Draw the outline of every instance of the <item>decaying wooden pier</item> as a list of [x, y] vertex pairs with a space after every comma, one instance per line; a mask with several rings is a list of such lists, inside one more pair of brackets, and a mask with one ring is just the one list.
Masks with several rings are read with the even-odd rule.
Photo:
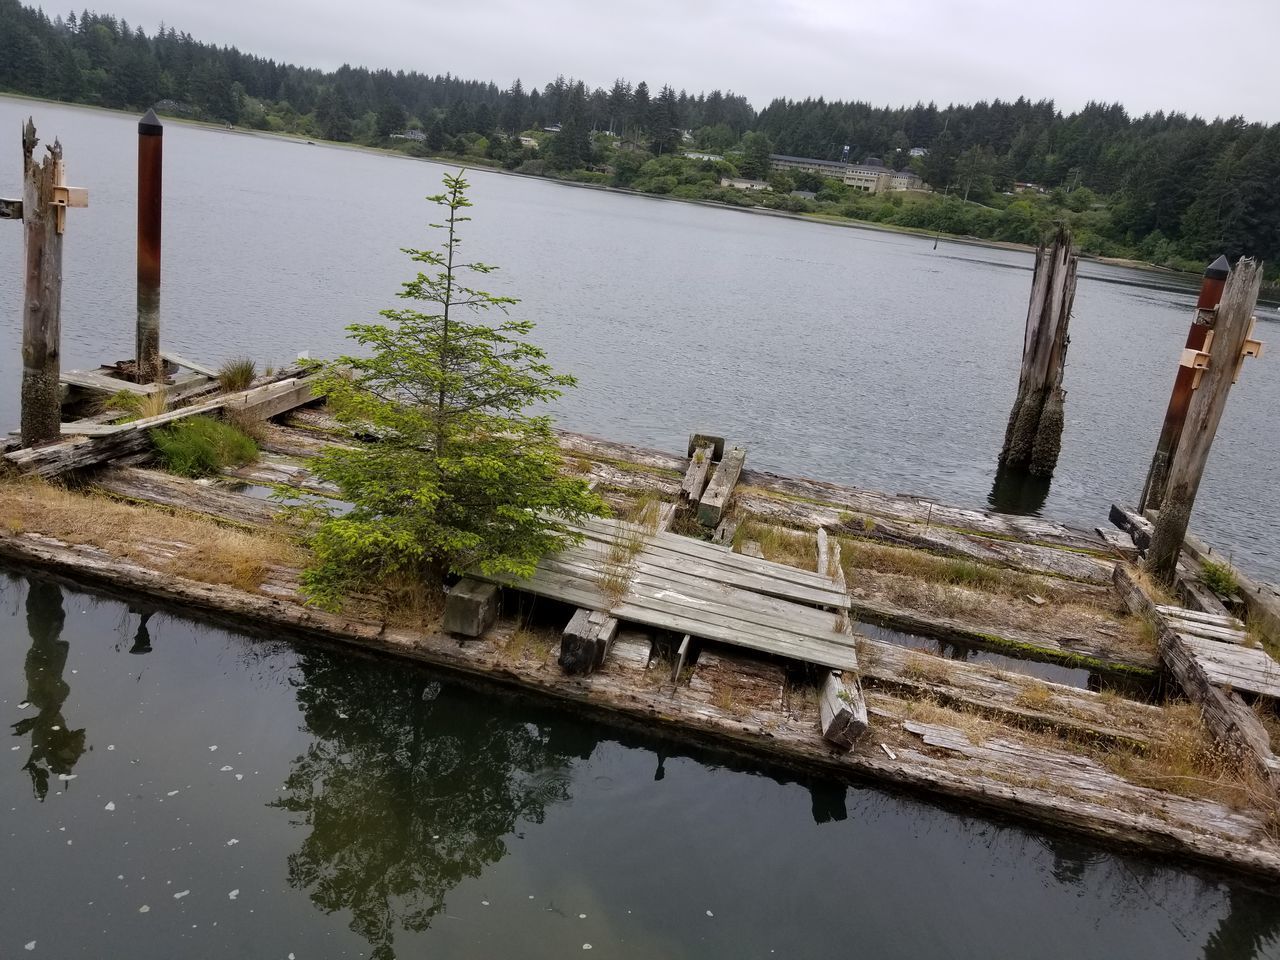
[[[307, 362], [263, 376], [239, 389], [224, 385], [215, 366], [165, 353], [159, 343], [159, 228], [149, 219], [140, 225], [138, 358], [79, 372], [59, 369], [56, 283], [28, 300], [23, 350], [40, 389], [24, 390], [23, 436], [4, 442], [0, 486], [0, 556], [26, 570], [46, 570], [252, 627], [386, 651], [483, 680], [544, 694], [613, 719], [853, 780], [893, 784], [1138, 849], [1173, 854], [1274, 882], [1280, 879], [1280, 668], [1280, 593], [1237, 572], [1235, 594], [1215, 592], [1208, 548], [1185, 530], [1226, 392], [1243, 358], [1261, 353], [1248, 324], [1259, 270], [1244, 260], [1212, 296], [1204, 294], [1173, 398], [1142, 510], [1112, 509], [1119, 532], [976, 510], [748, 469], [748, 450], [708, 433], [694, 433], [679, 456], [566, 432], [559, 434], [564, 469], [592, 482], [613, 514], [574, 525], [577, 542], [544, 559], [528, 579], [467, 577], [411, 608], [380, 597], [354, 597], [336, 614], [308, 605], [299, 584], [310, 558], [286, 502], [298, 496], [337, 497], [311, 470], [310, 459], [333, 445], [369, 442], [328, 416]], [[1069, 241], [1053, 255], [1063, 270], [1041, 273], [1028, 315], [1022, 399], [1036, 422], [1016, 410], [1009, 423], [1048, 471], [1057, 457], [1062, 365], [1074, 278]], [[232, 418], [259, 439], [258, 460], [200, 481], [165, 473], [154, 460], [154, 430], [197, 415]], [[57, 240], [73, 197], [56, 151], [41, 169], [55, 192], [0, 207], [25, 218], [41, 243], [38, 277], [60, 276]], [[139, 130], [158, 198], [159, 125], [150, 116]], [[145, 401], [145, 412], [127, 410], [121, 397]]]
[[[569, 433], [559, 435], [567, 469], [593, 481], [615, 516], [581, 525], [582, 542], [545, 562], [528, 581], [462, 581], [444, 605], [416, 618], [361, 601], [336, 615], [307, 606], [298, 589], [305, 553], [282, 527], [267, 488], [329, 496], [336, 492], [311, 476], [306, 461], [332, 443], [354, 443], [317, 404], [304, 370], [284, 370], [234, 394], [219, 393], [193, 363], [164, 386], [180, 406], [148, 421], [113, 423], [107, 413], [67, 420], [63, 441], [4, 454], [14, 476], [0, 487], [0, 557], [244, 623], [385, 650], [498, 683], [513, 684], [670, 735], [700, 737], [778, 762], [918, 789], [1139, 848], [1168, 852], [1272, 878], [1280, 877], [1275, 794], [1254, 759], [1242, 763], [1216, 747], [1222, 740], [1202, 705], [1159, 690], [1166, 623], [1195, 624], [1188, 637], [1251, 635], [1235, 621], [1211, 621], [1161, 595], [1156, 614], [1131, 612], [1121, 578], [1134, 545], [1037, 518], [1013, 517], [751, 470], [741, 450], [715, 485], [732, 444], [697, 443], [678, 456]], [[209, 483], [170, 475], [149, 463], [148, 427], [181, 417], [230, 409], [261, 416], [262, 458]], [[1269, 736], [1278, 731], [1275, 689], [1261, 683], [1239, 701]], [[106, 395], [115, 385], [71, 374], [69, 396]], [[75, 519], [87, 507], [97, 520], [92, 526]], [[699, 509], [709, 489], [717, 509]]]

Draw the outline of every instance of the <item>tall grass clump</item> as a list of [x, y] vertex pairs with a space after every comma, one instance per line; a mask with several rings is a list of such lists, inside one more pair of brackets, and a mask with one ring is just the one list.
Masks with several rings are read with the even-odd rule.
[[240, 466], [255, 460], [258, 454], [257, 444], [248, 436], [230, 424], [204, 416], [194, 416], [150, 432], [153, 442], [166, 469], [181, 476], [200, 477], [215, 475], [227, 467]]
[[1206, 559], [1203, 563], [1200, 578], [1205, 585], [1215, 593], [1224, 596], [1228, 596], [1236, 592], [1238, 588], [1238, 581], [1234, 571], [1229, 563], [1222, 563]]
[[256, 367], [254, 361], [248, 358], [237, 358], [225, 362], [219, 367], [217, 378], [221, 387], [224, 392], [231, 393], [248, 389], [257, 377]]

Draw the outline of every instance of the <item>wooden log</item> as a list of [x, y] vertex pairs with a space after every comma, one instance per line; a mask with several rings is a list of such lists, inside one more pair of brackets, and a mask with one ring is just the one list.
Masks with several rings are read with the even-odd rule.
[[21, 438], [25, 446], [57, 441], [60, 437], [61, 399], [59, 380], [60, 356], [62, 268], [62, 238], [54, 202], [54, 187], [61, 180], [62, 148], [56, 139], [43, 159], [37, 160], [33, 154], [38, 141], [33, 123], [29, 118], [23, 130], [25, 275], [24, 280], [21, 403]]
[[590, 673], [602, 666], [617, 635], [619, 628], [619, 621], [605, 612], [580, 607], [573, 615], [563, 632], [558, 663], [566, 673], [575, 674]]
[[825, 740], [842, 749], [852, 748], [856, 742], [868, 729], [866, 706], [855, 678], [851, 681], [840, 671], [833, 670], [826, 673], [819, 691], [820, 703], [820, 729]]
[[1164, 496], [1153, 532], [1147, 562], [1154, 575], [1167, 584], [1174, 584], [1178, 559], [1198, 490], [1214, 437], [1223, 414], [1231, 386], [1238, 373], [1245, 345], [1252, 329], [1253, 315], [1262, 282], [1262, 264], [1244, 257], [1239, 261], [1226, 284], [1213, 326], [1212, 346], [1198, 386], [1190, 399], [1186, 419], [1168, 469]]
[[448, 590], [441, 628], [449, 633], [472, 638], [481, 636], [495, 623], [498, 613], [499, 589], [495, 584], [470, 578], [464, 578]]
[[1038, 249], [1027, 316], [1018, 392], [1008, 423], [1000, 460], [1001, 468], [1026, 470], [1034, 476], [1052, 475], [1058, 458], [1064, 421], [1062, 384], [1068, 338], [1068, 328], [1075, 290], [1078, 258], [1073, 248], [1070, 230], [1060, 225], [1050, 248], [1041, 245]]
[[735, 447], [725, 453], [718, 466], [700, 501], [697, 515], [700, 523], [707, 527], [715, 527], [721, 520], [742, 470], [747, 452], [739, 447]]

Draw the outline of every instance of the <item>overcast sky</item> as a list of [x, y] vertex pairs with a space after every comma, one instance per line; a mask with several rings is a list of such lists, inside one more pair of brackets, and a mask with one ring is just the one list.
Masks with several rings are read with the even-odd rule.
[[99, 7], [152, 31], [161, 20], [205, 40], [304, 65], [333, 68], [345, 63], [496, 80], [504, 88], [518, 75], [526, 85], [542, 86], [559, 72], [601, 87], [618, 77], [690, 90], [733, 89], [762, 109], [774, 96], [864, 100], [881, 106], [933, 101], [941, 105], [1004, 98], [1051, 98], [1066, 112], [1091, 100], [1120, 101], [1134, 114], [1161, 109], [1273, 122], [1280, 120], [1280, 0], [1077, 0], [1053, 4], [1028, 0], [652, 0], [641, 2], [562, 0], [467, 0], [455, 4], [432, 0], [294, 0], [103, 0]]

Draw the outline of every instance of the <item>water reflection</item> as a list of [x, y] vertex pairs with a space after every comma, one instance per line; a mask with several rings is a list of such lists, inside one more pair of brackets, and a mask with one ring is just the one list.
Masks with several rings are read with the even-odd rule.
[[1020, 515], [1040, 516], [1049, 495], [1052, 478], [1033, 475], [1023, 470], [999, 466], [990, 492], [987, 499], [990, 507], [997, 512]]
[[41, 802], [47, 797], [51, 775], [69, 776], [85, 750], [85, 729], [71, 730], [61, 711], [70, 694], [70, 686], [63, 678], [70, 647], [69, 643], [61, 639], [65, 619], [62, 591], [58, 584], [33, 579], [29, 585], [26, 602], [27, 625], [31, 643], [23, 664], [27, 686], [26, 703], [39, 712], [34, 716], [24, 717], [12, 725], [16, 736], [31, 736], [31, 749], [23, 768], [30, 777], [34, 794]]
[[1268, 948], [1280, 951], [1280, 906], [1274, 898], [1243, 888], [1234, 888], [1230, 891], [1228, 911], [1210, 935], [1204, 949], [1203, 960], [1233, 960], [1241, 958], [1276, 956], [1280, 954], [1268, 952]]
[[592, 741], [558, 740], [537, 724], [516, 721], [501, 708], [479, 719], [464, 690], [443, 686], [412, 670], [371, 669], [367, 663], [320, 654], [303, 654], [299, 661], [302, 679], [297, 695], [306, 730], [317, 739], [292, 765], [283, 798], [274, 805], [292, 812], [311, 831], [287, 864], [290, 885], [307, 890], [314, 905], [324, 912], [351, 911], [350, 928], [367, 940], [379, 960], [393, 957], [397, 931], [425, 931], [444, 908], [447, 893], [463, 879], [476, 877], [507, 854], [506, 840], [522, 823], [541, 822], [549, 805], [568, 799], [568, 767], [573, 757], [589, 755]]

